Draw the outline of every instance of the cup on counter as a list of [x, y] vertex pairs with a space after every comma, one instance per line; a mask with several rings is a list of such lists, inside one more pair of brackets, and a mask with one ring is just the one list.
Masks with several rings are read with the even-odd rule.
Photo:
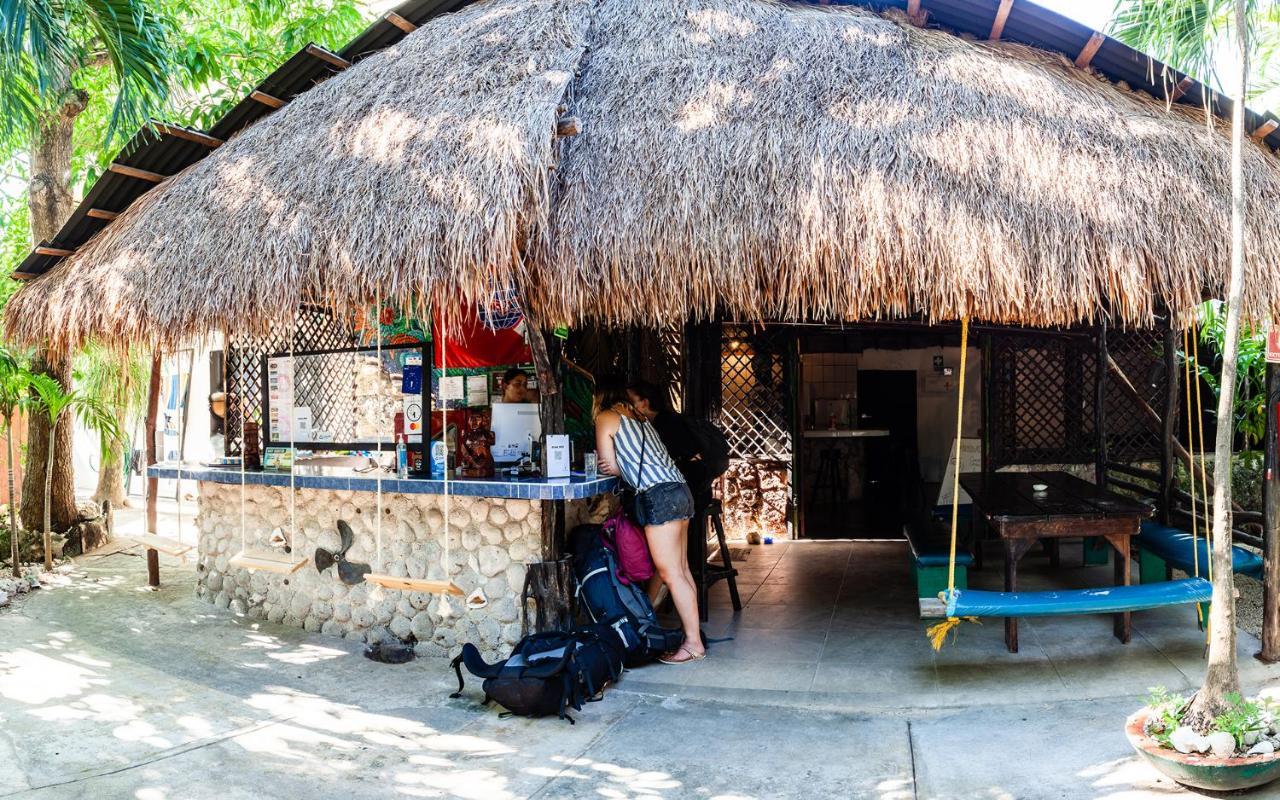
[[584, 476], [588, 479], [593, 479], [598, 477], [598, 465], [597, 454], [594, 450], [583, 453], [584, 463]]

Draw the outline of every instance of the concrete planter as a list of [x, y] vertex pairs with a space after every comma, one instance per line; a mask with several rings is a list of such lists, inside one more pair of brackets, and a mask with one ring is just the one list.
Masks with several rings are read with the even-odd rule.
[[1143, 732], [1148, 710], [1144, 708], [1128, 718], [1125, 731], [1131, 745], [1149, 763], [1162, 773], [1181, 784], [1196, 788], [1214, 791], [1229, 791], [1259, 787], [1280, 777], [1280, 753], [1266, 755], [1232, 758], [1222, 758], [1201, 754], [1182, 754], [1175, 750], [1163, 747]]

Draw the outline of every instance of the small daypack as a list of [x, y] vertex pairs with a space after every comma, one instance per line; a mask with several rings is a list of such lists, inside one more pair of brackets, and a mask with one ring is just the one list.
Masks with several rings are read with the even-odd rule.
[[618, 578], [625, 584], [638, 584], [648, 580], [655, 574], [656, 569], [649, 551], [644, 530], [629, 517], [621, 506], [602, 524], [600, 535], [602, 541], [615, 555], [618, 567]]
[[625, 638], [620, 641], [618, 630], [608, 623], [581, 627], [573, 632], [554, 631], [527, 636], [518, 643], [506, 660], [493, 664], [485, 662], [474, 644], [464, 643], [461, 654], [450, 663], [458, 678], [459, 688], [451, 697], [460, 697], [465, 687], [460, 665], [465, 665], [470, 673], [483, 680], [484, 703], [496, 702], [511, 714], [532, 717], [555, 715], [574, 723], [567, 710], [581, 710], [583, 704], [600, 698], [607, 684], [617, 680], [623, 670]]
[[626, 666], [638, 666], [676, 649], [684, 642], [683, 630], [665, 628], [660, 625], [647, 594], [637, 585], [623, 583], [618, 576], [616, 559], [597, 534], [592, 536], [585, 530], [574, 529], [573, 538], [575, 545], [574, 571], [578, 582], [577, 596], [581, 607], [595, 623], [603, 622], [627, 629], [630, 635], [625, 637], [636, 642], [626, 652]]

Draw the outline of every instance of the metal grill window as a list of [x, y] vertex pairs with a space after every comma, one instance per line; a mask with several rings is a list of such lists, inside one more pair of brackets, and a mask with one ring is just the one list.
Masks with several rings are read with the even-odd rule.
[[[1108, 331], [1107, 343], [1109, 355], [1125, 373], [1148, 405], [1158, 413], [1163, 414], [1168, 381], [1165, 369], [1163, 331], [1155, 329], [1127, 331]], [[1118, 379], [1110, 373], [1107, 377], [1105, 396], [1106, 409], [1107, 460], [1127, 463], [1158, 460], [1162, 454], [1160, 435], [1152, 430], [1134, 399], [1121, 389]]]
[[728, 325], [723, 329], [721, 369], [722, 402], [720, 422], [734, 458], [788, 461], [792, 458], [792, 441], [789, 402], [791, 386], [787, 354], [790, 340], [785, 331], [753, 330], [745, 326]]

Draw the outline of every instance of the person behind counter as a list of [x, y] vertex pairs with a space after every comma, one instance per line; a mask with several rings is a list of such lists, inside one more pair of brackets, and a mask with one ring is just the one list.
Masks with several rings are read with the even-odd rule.
[[620, 476], [636, 493], [636, 521], [642, 526], [657, 573], [649, 583], [649, 594], [652, 599], [664, 582], [668, 588], [685, 633], [685, 642], [676, 650], [658, 659], [666, 664], [682, 664], [706, 658], [705, 646], [701, 637], [696, 588], [687, 557], [689, 523], [694, 511], [693, 498], [684, 479], [652, 425], [630, 402], [625, 383], [619, 378], [603, 377], [597, 383], [594, 396], [594, 413], [599, 469], [603, 474]]
[[501, 402], [508, 403], [531, 403], [538, 402], [539, 398], [538, 391], [529, 387], [529, 374], [519, 367], [512, 367], [504, 373], [502, 381], [502, 392]]

